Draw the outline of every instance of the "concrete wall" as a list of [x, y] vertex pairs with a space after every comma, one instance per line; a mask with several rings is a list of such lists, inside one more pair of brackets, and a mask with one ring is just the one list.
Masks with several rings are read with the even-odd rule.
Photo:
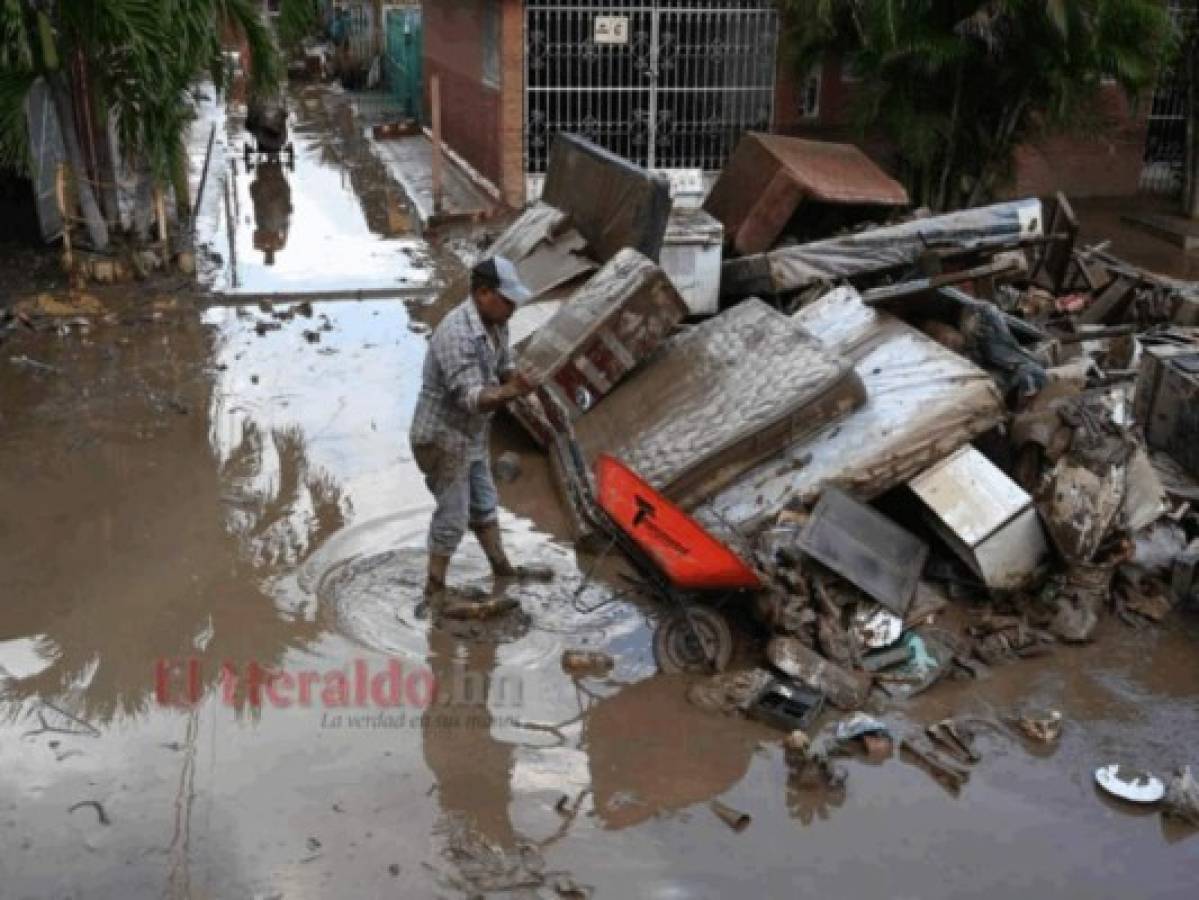
[[[424, 53], [426, 105], [428, 109], [433, 76], [440, 76], [442, 134], [447, 144], [501, 191], [506, 202], [516, 207], [524, 203], [523, 156], [523, 0], [430, 0], [423, 4]], [[500, 7], [500, 62], [498, 83], [488, 83], [484, 78], [484, 30], [487, 5]]]

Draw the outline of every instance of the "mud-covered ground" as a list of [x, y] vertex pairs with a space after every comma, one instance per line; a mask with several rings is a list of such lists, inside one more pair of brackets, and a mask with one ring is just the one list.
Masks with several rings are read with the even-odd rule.
[[[592, 560], [576, 556], [541, 458], [514, 428], [500, 422], [493, 451], [517, 450], [524, 471], [502, 487], [503, 527], [512, 555], [552, 566], [553, 584], [510, 588], [522, 609], [497, 624], [434, 625], [416, 615], [430, 502], [406, 444], [429, 324], [463, 286], [453, 260], [405, 229], [389, 183], [353, 134], [333, 127], [322, 104], [297, 104], [296, 170], [247, 172], [239, 159], [229, 201], [205, 207], [206, 274], [221, 290], [300, 291], [316, 286], [395, 287], [403, 296], [359, 301], [225, 301], [201, 308], [171, 296], [144, 296], [114, 324], [14, 334], [0, 351], [0, 897], [124, 898], [565, 896], [691, 898], [736, 896], [913, 897], [1194, 897], [1199, 836], [1101, 796], [1091, 781], [1095, 766], [1118, 759], [1164, 773], [1199, 759], [1199, 625], [1192, 616], [1137, 632], [1108, 620], [1095, 644], [997, 668], [982, 682], [947, 682], [884, 717], [898, 725], [969, 714], [1001, 723], [981, 731], [982, 759], [956, 794], [904, 756], [877, 764], [853, 758], [842, 792], [801, 786], [789, 775], [778, 731], [689, 705], [684, 680], [657, 676], [649, 647], [654, 605], [620, 601], [586, 613], [615, 590], [600, 578], [575, 595]], [[1067, 722], [1056, 746], [1031, 745], [1001, 722], [1023, 706], [1059, 707]], [[618, 660], [609, 679], [573, 681], [558, 665], [564, 647], [604, 648]], [[469, 538], [450, 572], [456, 586], [492, 589], [479, 547]], [[750, 827], [736, 834], [707, 808], [715, 797], [752, 815]], [[10, 364], [18, 354], [54, 367], [49, 371]]]

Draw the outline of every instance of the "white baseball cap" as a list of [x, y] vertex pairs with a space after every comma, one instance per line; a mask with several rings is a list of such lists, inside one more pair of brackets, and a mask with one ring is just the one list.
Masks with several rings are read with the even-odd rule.
[[503, 256], [492, 256], [473, 266], [472, 273], [493, 283], [498, 293], [519, 308], [534, 296], [529, 288], [521, 281], [519, 274], [513, 263]]

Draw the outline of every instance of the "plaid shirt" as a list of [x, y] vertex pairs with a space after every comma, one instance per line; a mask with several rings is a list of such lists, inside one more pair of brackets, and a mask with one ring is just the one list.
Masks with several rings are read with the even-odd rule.
[[478, 411], [478, 397], [485, 388], [498, 385], [514, 368], [508, 345], [508, 330], [505, 324], [489, 329], [484, 326], [472, 297], [468, 298], [448, 313], [432, 334], [423, 368], [422, 383], [410, 432], [412, 446], [433, 444], [459, 460], [484, 454], [492, 413]]

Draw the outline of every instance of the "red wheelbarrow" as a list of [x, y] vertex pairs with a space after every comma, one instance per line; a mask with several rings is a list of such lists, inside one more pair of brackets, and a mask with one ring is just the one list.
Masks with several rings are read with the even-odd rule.
[[[688, 514], [658, 492], [620, 460], [607, 454], [597, 457], [593, 479], [566, 416], [556, 409], [556, 452], [560, 453], [572, 502], [592, 526], [627, 556], [650, 591], [673, 608], [671, 613], [660, 621], [654, 633], [654, 655], [660, 669], [667, 672], [721, 671], [731, 659], [734, 643], [731, 629], [719, 607], [732, 598], [763, 588], [762, 579], [745, 561]], [[544, 407], [553, 407], [552, 401], [541, 392]], [[576, 600], [590, 578], [590, 572], [576, 594]]]

